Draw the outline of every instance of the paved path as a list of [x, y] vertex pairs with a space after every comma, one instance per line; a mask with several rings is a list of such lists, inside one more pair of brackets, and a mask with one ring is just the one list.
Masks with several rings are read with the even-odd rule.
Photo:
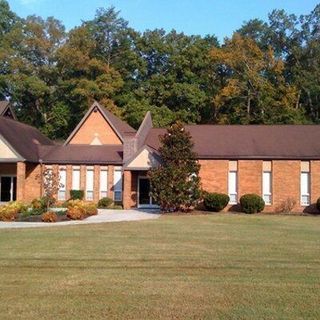
[[154, 211], [127, 210], [126, 210], [99, 210], [99, 215], [93, 216], [81, 221], [66, 221], [54, 223], [30, 222], [0, 222], [0, 229], [21, 228], [46, 227], [62, 226], [71, 225], [76, 225], [93, 224], [110, 222], [133, 221], [147, 220], [154, 219], [158, 219], [161, 215]]

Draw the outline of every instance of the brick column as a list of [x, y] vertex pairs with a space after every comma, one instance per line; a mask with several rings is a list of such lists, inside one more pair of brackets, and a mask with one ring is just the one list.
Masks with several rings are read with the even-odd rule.
[[112, 199], [114, 198], [114, 167], [113, 165], [109, 165], [108, 168], [108, 197]]
[[19, 201], [23, 201], [25, 198], [25, 188], [26, 170], [26, 164], [23, 162], [18, 162], [17, 165], [17, 200]]
[[80, 189], [84, 191], [85, 194], [86, 188], [86, 166], [82, 165], [80, 167]]
[[67, 165], [66, 168], [66, 198], [69, 199], [70, 197], [70, 191], [72, 188], [72, 165]]
[[132, 176], [131, 171], [124, 171], [123, 178], [123, 208], [126, 209], [130, 209], [131, 207], [131, 184]]
[[100, 167], [99, 165], [95, 165], [94, 168], [94, 202], [98, 202], [99, 201], [100, 185]]

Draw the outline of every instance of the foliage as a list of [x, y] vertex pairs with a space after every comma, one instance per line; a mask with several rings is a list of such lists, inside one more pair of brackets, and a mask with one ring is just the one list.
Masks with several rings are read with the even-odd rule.
[[85, 210], [85, 214], [89, 216], [97, 215], [98, 213], [97, 205], [91, 202], [85, 202], [83, 206], [84, 210]]
[[82, 200], [84, 197], [84, 191], [82, 190], [70, 190], [70, 199], [74, 200], [78, 200], [76, 199]]
[[125, 120], [134, 127], [138, 127], [146, 111], [151, 111], [156, 126], [168, 126], [177, 121], [188, 123], [287, 124], [320, 123], [320, 52], [319, 37], [320, 3], [308, 14], [297, 16], [281, 10], [273, 10], [266, 21], [254, 19], [247, 22], [220, 46], [214, 35], [202, 36], [181, 34], [174, 30], [167, 32], [162, 29], [149, 30], [140, 33], [130, 27], [115, 8], [99, 8], [93, 18], [66, 32], [65, 28], [61, 22], [52, 17], [44, 19], [36, 16], [21, 18], [12, 12], [7, 1], [0, 0], [0, 99], [11, 98], [19, 119], [37, 127], [51, 138], [58, 139], [66, 137], [80, 120], [94, 99]]
[[1, 206], [0, 207], [0, 221], [14, 221], [19, 213], [20, 213], [26, 210], [27, 206], [24, 203], [16, 201], [15, 202], [11, 202], [5, 205]]
[[320, 198], [318, 198], [316, 204], [317, 209], [320, 211]]
[[228, 195], [220, 193], [213, 193], [205, 192], [203, 197], [204, 203], [205, 208], [209, 211], [217, 212], [221, 211], [226, 207], [229, 202], [230, 199]]
[[94, 203], [81, 200], [70, 200], [69, 202], [68, 200], [67, 210], [66, 215], [67, 213], [67, 217], [73, 220], [81, 220], [85, 218], [87, 216], [96, 215], [98, 212], [97, 207]]
[[49, 212], [45, 212], [42, 216], [42, 220], [43, 222], [52, 223], [57, 222], [58, 218], [56, 213], [48, 211]]
[[51, 205], [55, 203], [56, 199], [56, 195], [61, 187], [63, 186], [60, 182], [60, 178], [59, 173], [54, 171], [54, 170], [47, 168], [45, 168], [42, 173], [40, 177], [38, 177], [38, 181], [39, 179], [41, 184], [42, 183], [45, 196], [41, 198], [42, 206], [44, 208], [49, 209]]
[[98, 203], [98, 207], [101, 208], [108, 208], [113, 204], [113, 200], [111, 198], [105, 197], [101, 199], [100, 199]]
[[196, 159], [196, 154], [192, 151], [193, 145], [190, 134], [184, 128], [183, 124], [179, 122], [170, 127], [165, 135], [160, 138], [161, 144], [159, 151], [162, 161], [159, 167], [152, 169], [149, 173], [151, 184], [151, 193], [156, 203], [158, 203], [163, 211], [167, 212], [188, 210], [196, 204], [200, 196], [200, 180], [198, 175], [200, 167]]
[[279, 206], [274, 210], [277, 212], [284, 213], [288, 213], [292, 212], [297, 203], [295, 199], [290, 197], [281, 202]]
[[254, 213], [258, 213], [264, 210], [265, 204], [264, 200], [258, 195], [256, 194], [246, 194], [241, 197], [240, 200], [241, 207], [244, 212], [250, 214]]

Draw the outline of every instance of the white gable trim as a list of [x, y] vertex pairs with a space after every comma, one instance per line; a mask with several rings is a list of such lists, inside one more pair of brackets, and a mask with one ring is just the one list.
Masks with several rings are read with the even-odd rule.
[[128, 160], [124, 167], [125, 170], [148, 170], [152, 168], [157, 167], [161, 162], [160, 156], [153, 149], [148, 146], [143, 146], [135, 155]]
[[81, 128], [82, 126], [94, 110], [96, 107], [102, 116], [110, 126], [117, 136], [121, 141], [123, 144], [123, 138], [116, 128], [114, 126], [105, 113], [99, 103], [95, 101], [79, 123], [67, 139], [64, 144], [64, 146], [69, 144], [76, 134]]
[[[0, 137], [0, 162], [12, 162], [25, 161], [25, 160], [11, 145], [1, 134]], [[6, 151], [9, 152], [9, 156], [4, 158], [1, 157], [1, 146], [7, 149]], [[10, 157], [10, 152], [13, 156], [14, 157]]]

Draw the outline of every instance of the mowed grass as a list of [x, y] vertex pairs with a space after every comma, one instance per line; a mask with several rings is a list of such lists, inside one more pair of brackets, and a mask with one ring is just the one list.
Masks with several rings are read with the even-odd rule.
[[163, 217], [158, 220], [137, 222], [37, 229], [10, 230], [0, 231], [0, 319], [237, 319], [320, 319], [320, 218], [314, 217], [271, 216], [218, 214], [205, 216]]

